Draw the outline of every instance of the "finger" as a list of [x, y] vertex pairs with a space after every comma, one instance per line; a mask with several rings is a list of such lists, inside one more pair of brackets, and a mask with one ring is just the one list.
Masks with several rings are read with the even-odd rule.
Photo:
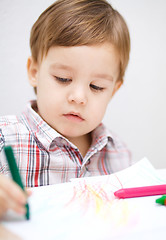
[[25, 204], [26, 203], [27, 199], [26, 193], [22, 190], [20, 186], [13, 181], [7, 177], [3, 175], [0, 175], [0, 187], [8, 196], [10, 198], [21, 204]]
[[0, 190], [0, 216], [3, 216], [9, 208], [10, 209], [11, 209], [19, 214], [25, 214], [26, 211], [25, 206], [25, 205], [19, 203], [8, 196], [8, 194], [1, 189]]
[[7, 210], [8, 209], [6, 205], [6, 201], [3, 201], [3, 197], [2, 199], [0, 195], [0, 218], [4, 216]]
[[17, 202], [9, 201], [9, 208], [20, 215], [24, 215], [26, 213], [26, 209], [25, 205], [21, 205], [16, 203]]
[[32, 189], [30, 188], [26, 188], [26, 192], [28, 197], [32, 195]]

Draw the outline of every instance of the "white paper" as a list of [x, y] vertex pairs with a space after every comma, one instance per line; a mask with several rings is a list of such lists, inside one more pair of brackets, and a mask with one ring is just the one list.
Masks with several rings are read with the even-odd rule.
[[132, 187], [162, 184], [166, 183], [166, 181], [162, 179], [158, 176], [157, 172], [146, 158], [145, 158], [132, 166], [122, 171], [107, 176], [83, 178], [79, 179], [72, 179], [71, 183], [60, 184], [43, 187], [34, 188], [33, 193], [29, 200], [31, 219], [28, 221], [16, 219], [13, 214], [9, 214], [3, 224], [9, 229], [26, 240], [40, 239], [47, 240], [51, 240], [55, 239], [60, 240], [82, 240], [87, 239], [92, 240], [123, 239], [155, 239], [156, 234], [161, 237], [166, 233], [166, 225], [165, 221], [166, 211], [166, 207], [157, 205], [154, 200], [160, 196], [125, 199], [116, 199], [113, 192], [123, 187]]

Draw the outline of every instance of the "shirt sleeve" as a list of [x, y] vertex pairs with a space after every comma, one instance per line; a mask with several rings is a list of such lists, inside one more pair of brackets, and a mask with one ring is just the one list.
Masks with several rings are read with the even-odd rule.
[[6, 169], [8, 169], [8, 167], [5, 155], [3, 150], [5, 143], [5, 141], [2, 131], [1, 127], [0, 129], [0, 173], [4, 173], [4, 174], [6, 173]]
[[2, 133], [2, 129], [0, 127], [0, 152], [1, 152], [4, 146], [4, 141], [5, 143], [4, 137]]

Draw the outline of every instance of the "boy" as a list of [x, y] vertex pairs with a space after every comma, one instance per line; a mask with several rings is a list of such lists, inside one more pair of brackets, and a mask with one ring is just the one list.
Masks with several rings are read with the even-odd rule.
[[[44, 11], [33, 26], [31, 31], [30, 44], [32, 56], [28, 58], [27, 67], [29, 82], [34, 88], [37, 99], [30, 102], [25, 111], [20, 117], [13, 116], [1, 117], [0, 122], [0, 153], [1, 173], [9, 175], [9, 169], [2, 152], [4, 145], [12, 145], [19, 169], [25, 186], [30, 187], [66, 182], [71, 178], [109, 174], [127, 167], [131, 164], [129, 152], [123, 143], [101, 123], [108, 103], [122, 84], [125, 71], [128, 63], [130, 47], [130, 41], [128, 29], [124, 20], [119, 13], [112, 8], [105, 0], [58, 0]], [[12, 181], [1, 174], [0, 179], [0, 199], [2, 213], [11, 208], [22, 215], [25, 211], [24, 206], [26, 198], [22, 192]]]

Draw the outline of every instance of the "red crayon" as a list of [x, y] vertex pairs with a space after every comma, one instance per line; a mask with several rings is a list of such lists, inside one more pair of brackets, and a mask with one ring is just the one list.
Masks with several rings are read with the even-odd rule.
[[114, 193], [115, 196], [119, 198], [126, 198], [141, 197], [157, 195], [161, 195], [166, 194], [166, 184], [162, 185], [148, 186], [141, 187], [131, 188], [124, 188], [119, 190], [115, 192]]

